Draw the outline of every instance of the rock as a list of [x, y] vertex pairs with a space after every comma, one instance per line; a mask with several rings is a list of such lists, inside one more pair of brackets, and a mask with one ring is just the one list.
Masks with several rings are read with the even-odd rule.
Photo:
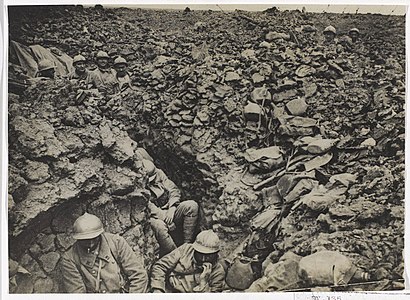
[[329, 182], [332, 183], [339, 182], [348, 187], [353, 184], [357, 182], [357, 175], [348, 173], [344, 173], [342, 174], [337, 174], [330, 177]]
[[243, 111], [245, 118], [249, 121], [258, 121], [263, 115], [264, 117], [264, 112], [261, 106], [257, 105], [259, 104], [249, 102], [244, 108]]
[[265, 35], [265, 40], [269, 42], [280, 39], [287, 40], [291, 39], [290, 38], [290, 35], [283, 33], [274, 32], [270, 32]]
[[315, 67], [314, 69], [313, 67], [306, 65], [301, 65], [296, 71], [295, 73], [297, 76], [302, 78], [303, 77], [310, 76], [316, 73]]
[[74, 244], [76, 240], [73, 238], [71, 233], [65, 234], [67, 233], [63, 233], [61, 234], [57, 234], [56, 237], [56, 244], [58, 249], [62, 251], [66, 251], [67, 250]]
[[37, 237], [37, 242], [40, 246], [42, 250], [43, 253], [52, 252], [50, 251], [55, 251], [55, 244], [54, 239], [55, 241], [55, 235], [49, 234], [50, 235], [43, 234], [39, 234]]
[[228, 113], [231, 113], [236, 110], [236, 106], [237, 106], [236, 102], [231, 98], [227, 99], [224, 103], [224, 107]]
[[245, 49], [245, 50], [241, 52], [241, 57], [245, 58], [246, 59], [256, 60], [256, 54], [254, 50], [252, 49]]
[[182, 135], [176, 140], [178, 141], [176, 141], [178, 145], [182, 145], [186, 143], [190, 142], [191, 138], [191, 137], [186, 135]]
[[43, 267], [46, 272], [49, 273], [55, 270], [57, 264], [60, 258], [60, 257], [59, 253], [55, 252], [51, 252], [40, 256], [40, 258], [39, 259], [42, 264]]
[[265, 102], [269, 103], [272, 99], [272, 96], [268, 89], [265, 87], [260, 87], [254, 89], [251, 94], [251, 98], [254, 102], [261, 103]]
[[265, 81], [265, 76], [262, 75], [258, 73], [254, 73], [252, 76], [252, 80], [254, 84], [256, 84], [261, 83]]
[[304, 83], [303, 87], [305, 96], [307, 98], [311, 97], [316, 94], [317, 89], [317, 85], [314, 83]]
[[54, 134], [54, 128], [49, 122], [39, 119], [30, 120], [20, 116], [16, 116], [11, 122], [11, 128], [18, 134], [18, 141], [22, 147], [26, 150], [28, 155], [34, 158], [40, 158], [49, 157], [55, 159], [67, 150], [63, 148], [61, 141], [58, 140]]
[[356, 214], [353, 210], [348, 207], [350, 206], [338, 205], [334, 207], [331, 207], [329, 210], [330, 215], [334, 216], [335, 217], [346, 218], [350, 218], [356, 216]]
[[107, 192], [113, 195], [125, 195], [131, 192], [135, 189], [136, 185], [135, 181], [136, 181], [137, 177], [135, 172], [130, 169], [125, 167], [121, 168], [120, 166], [116, 168], [106, 168], [105, 171], [107, 182]]
[[289, 79], [286, 79], [282, 81], [278, 86], [278, 90], [282, 91], [285, 90], [296, 87], [297, 86], [297, 82], [294, 81]]
[[228, 82], [239, 81], [241, 78], [238, 73], [230, 71], [226, 73], [225, 77], [225, 81]]
[[264, 41], [259, 44], [259, 48], [264, 48], [268, 49], [272, 48], [272, 44], [266, 41]]
[[361, 201], [363, 202], [353, 204], [349, 208], [358, 213], [357, 218], [359, 221], [380, 220], [384, 220], [383, 216], [385, 216], [388, 212], [387, 208], [383, 205], [379, 204], [369, 201]]
[[312, 154], [322, 154], [327, 152], [339, 141], [335, 139], [315, 139], [309, 143], [307, 147], [307, 151]]
[[8, 210], [10, 210], [14, 207], [15, 203], [12, 195], [8, 194]]
[[286, 105], [286, 107], [292, 115], [299, 116], [305, 114], [308, 107], [308, 106], [303, 98], [298, 98], [300, 99], [296, 99], [289, 101]]
[[35, 161], [32, 161], [28, 160], [24, 169], [25, 174], [27, 179], [31, 181], [37, 181], [40, 183], [45, 182], [50, 176], [49, 172], [49, 168], [47, 164]]
[[376, 146], [377, 142], [372, 138], [369, 138], [367, 139], [360, 144], [361, 147], [372, 147]]
[[34, 286], [34, 293], [39, 293], [44, 294], [49, 293], [55, 291], [54, 286], [54, 282], [52, 279], [48, 278], [42, 279], [44, 278], [39, 278], [35, 281]]
[[273, 100], [275, 103], [279, 103], [284, 101], [289, 100], [296, 97], [297, 95], [297, 91], [295, 90], [290, 90], [282, 92], [281, 92], [274, 95]]

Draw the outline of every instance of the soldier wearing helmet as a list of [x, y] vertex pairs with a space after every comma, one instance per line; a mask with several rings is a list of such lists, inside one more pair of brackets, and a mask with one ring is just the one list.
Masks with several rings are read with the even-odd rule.
[[47, 79], [54, 79], [55, 77], [55, 67], [54, 63], [50, 60], [46, 59], [42, 59], [44, 60], [39, 61], [38, 66], [38, 70], [37, 77], [41, 77]]
[[193, 244], [184, 244], [167, 255], [158, 260], [152, 267], [151, 280], [151, 285], [153, 293], [162, 292], [222, 292], [224, 285], [225, 272], [218, 260], [218, 254], [220, 247], [220, 242], [218, 236], [211, 230], [207, 230], [200, 232]]
[[355, 28], [352, 28], [350, 29], [348, 34], [350, 38], [351, 38], [353, 43], [354, 43], [359, 40], [360, 33], [359, 29]]
[[199, 208], [197, 203], [192, 200], [186, 200], [181, 202], [181, 194], [177, 186], [166, 175], [162, 170], [156, 168], [154, 164], [149, 160], [143, 159], [143, 165], [149, 177], [148, 184], [148, 188], [150, 191], [150, 198], [149, 207], [151, 214], [150, 223], [160, 246], [160, 257], [177, 248], [176, 242], [174, 240], [182, 228], [182, 236], [184, 244], [193, 242], [195, 231], [197, 224], [198, 214]]
[[101, 92], [105, 92], [108, 90], [113, 89], [116, 82], [115, 72], [109, 65], [109, 55], [103, 51], [99, 51], [96, 57], [97, 65], [97, 69], [91, 72], [88, 81], [92, 88], [97, 88]]
[[121, 92], [127, 89], [127, 88], [131, 88], [132, 90], [131, 79], [127, 70], [128, 66], [128, 64], [126, 60], [122, 57], [119, 57], [115, 59], [114, 64], [114, 68], [116, 72], [116, 83], [115, 88], [116, 92]]
[[84, 56], [80, 55], [76, 55], [73, 59], [73, 65], [75, 69], [75, 70], [68, 75], [69, 80], [71, 80], [86, 81], [88, 77], [88, 71], [86, 68], [86, 60]]
[[324, 30], [323, 32], [325, 39], [325, 43], [329, 43], [327, 44], [333, 43], [335, 42], [336, 32], [336, 31], [335, 27], [331, 26], [327, 26]]
[[63, 255], [61, 263], [61, 269], [65, 288], [68, 293], [121, 293], [125, 292], [134, 293], [139, 293], [146, 292], [148, 283], [148, 276], [139, 259], [125, 240], [121, 236], [105, 232], [101, 221], [97, 216], [86, 213], [76, 220], [73, 227], [73, 238], [77, 240], [75, 244]]

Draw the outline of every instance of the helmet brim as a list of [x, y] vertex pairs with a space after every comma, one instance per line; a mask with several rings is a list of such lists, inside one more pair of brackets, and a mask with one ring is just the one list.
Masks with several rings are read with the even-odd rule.
[[212, 249], [199, 244], [196, 242], [194, 242], [193, 245], [194, 250], [201, 253], [206, 254], [210, 254], [219, 252], [219, 249]]
[[92, 239], [97, 237], [104, 232], [104, 229], [102, 228], [90, 232], [82, 233], [77, 233], [73, 234], [73, 238], [77, 240], [79, 240]]

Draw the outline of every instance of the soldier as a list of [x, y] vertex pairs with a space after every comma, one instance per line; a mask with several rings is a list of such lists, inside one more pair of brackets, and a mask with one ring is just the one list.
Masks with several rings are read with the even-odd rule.
[[109, 67], [109, 57], [107, 53], [103, 51], [99, 51], [96, 56], [97, 60], [97, 64], [98, 68], [90, 73], [88, 83], [91, 84], [92, 88], [97, 88], [101, 92], [105, 92], [109, 89], [113, 88], [116, 82], [115, 75], [115, 71]]
[[211, 230], [207, 230], [200, 232], [193, 244], [184, 244], [159, 260], [152, 266], [151, 283], [153, 293], [175, 292], [222, 292], [224, 285], [225, 272], [218, 260], [219, 245], [220, 243], [218, 236]]
[[128, 65], [127, 61], [123, 58], [119, 57], [115, 59], [114, 64], [114, 68], [116, 72], [116, 77], [115, 75], [116, 81], [115, 88], [116, 92], [121, 92], [127, 89], [127, 88], [131, 88], [132, 89], [131, 83], [131, 79], [127, 70]]
[[151, 198], [149, 203], [149, 207], [151, 211], [151, 215], [150, 222], [160, 247], [160, 257], [177, 248], [176, 244], [170, 234], [175, 228], [182, 228], [183, 234], [183, 243], [190, 243], [194, 240], [194, 235], [197, 223], [199, 207], [195, 201], [189, 200], [181, 202], [181, 195], [178, 188], [166, 175], [162, 170], [156, 168], [151, 161], [144, 159], [143, 164], [149, 177], [149, 182], [148, 187], [151, 193]]
[[348, 34], [350, 38], [351, 38], [353, 43], [356, 43], [354, 42], [358, 41], [360, 35], [360, 31], [356, 28], [352, 28], [350, 29]]
[[327, 26], [324, 30], [323, 32], [325, 39], [325, 43], [329, 44], [333, 43], [337, 43], [337, 40], [335, 38], [336, 34], [336, 30], [335, 27], [331, 26]]
[[86, 60], [84, 56], [80, 55], [76, 55], [73, 59], [73, 65], [75, 69], [75, 70], [68, 75], [68, 78], [71, 80], [75, 79], [73, 80], [83, 81], [87, 80], [89, 73], [87, 69], [86, 68]]
[[70, 293], [121, 293], [125, 292], [134, 293], [141, 293], [146, 292], [148, 283], [148, 276], [140, 261], [127, 242], [121, 236], [105, 232], [101, 221], [97, 216], [86, 213], [76, 220], [73, 227], [73, 238], [77, 240], [70, 250], [63, 255], [61, 265], [64, 284], [66, 291]]

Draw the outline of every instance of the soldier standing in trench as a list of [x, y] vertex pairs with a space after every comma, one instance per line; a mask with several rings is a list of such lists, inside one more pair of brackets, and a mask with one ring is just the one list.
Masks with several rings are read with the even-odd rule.
[[81, 82], [85, 82], [90, 74], [86, 68], [86, 60], [84, 56], [80, 55], [76, 55], [73, 59], [73, 65], [75, 69], [75, 70], [68, 75], [68, 79], [71, 80], [76, 80]]
[[128, 66], [128, 64], [126, 60], [122, 57], [119, 57], [115, 59], [114, 64], [114, 68], [116, 73], [115, 77], [116, 81], [114, 88], [116, 93], [120, 93], [124, 91], [129, 88], [132, 89], [131, 80], [131, 79], [127, 70]]
[[148, 187], [151, 193], [149, 208], [151, 212], [150, 222], [160, 247], [160, 256], [167, 254], [177, 248], [176, 244], [170, 234], [176, 227], [182, 227], [184, 244], [193, 242], [195, 232], [197, 224], [198, 214], [199, 208], [197, 203], [192, 200], [180, 201], [181, 195], [178, 188], [166, 175], [162, 170], [156, 168], [152, 162], [144, 159], [143, 164], [149, 178], [149, 182]]
[[148, 276], [139, 259], [125, 240], [121, 236], [105, 232], [101, 221], [97, 216], [86, 213], [76, 220], [73, 226], [73, 237], [78, 241], [62, 256], [61, 268], [65, 289], [69, 293], [142, 293], [147, 291], [148, 281]]
[[113, 89], [116, 82], [115, 72], [109, 65], [109, 55], [103, 51], [99, 51], [96, 56], [98, 68], [91, 72], [87, 83], [90, 84], [92, 88], [97, 88], [101, 92], [105, 92], [109, 89]]

